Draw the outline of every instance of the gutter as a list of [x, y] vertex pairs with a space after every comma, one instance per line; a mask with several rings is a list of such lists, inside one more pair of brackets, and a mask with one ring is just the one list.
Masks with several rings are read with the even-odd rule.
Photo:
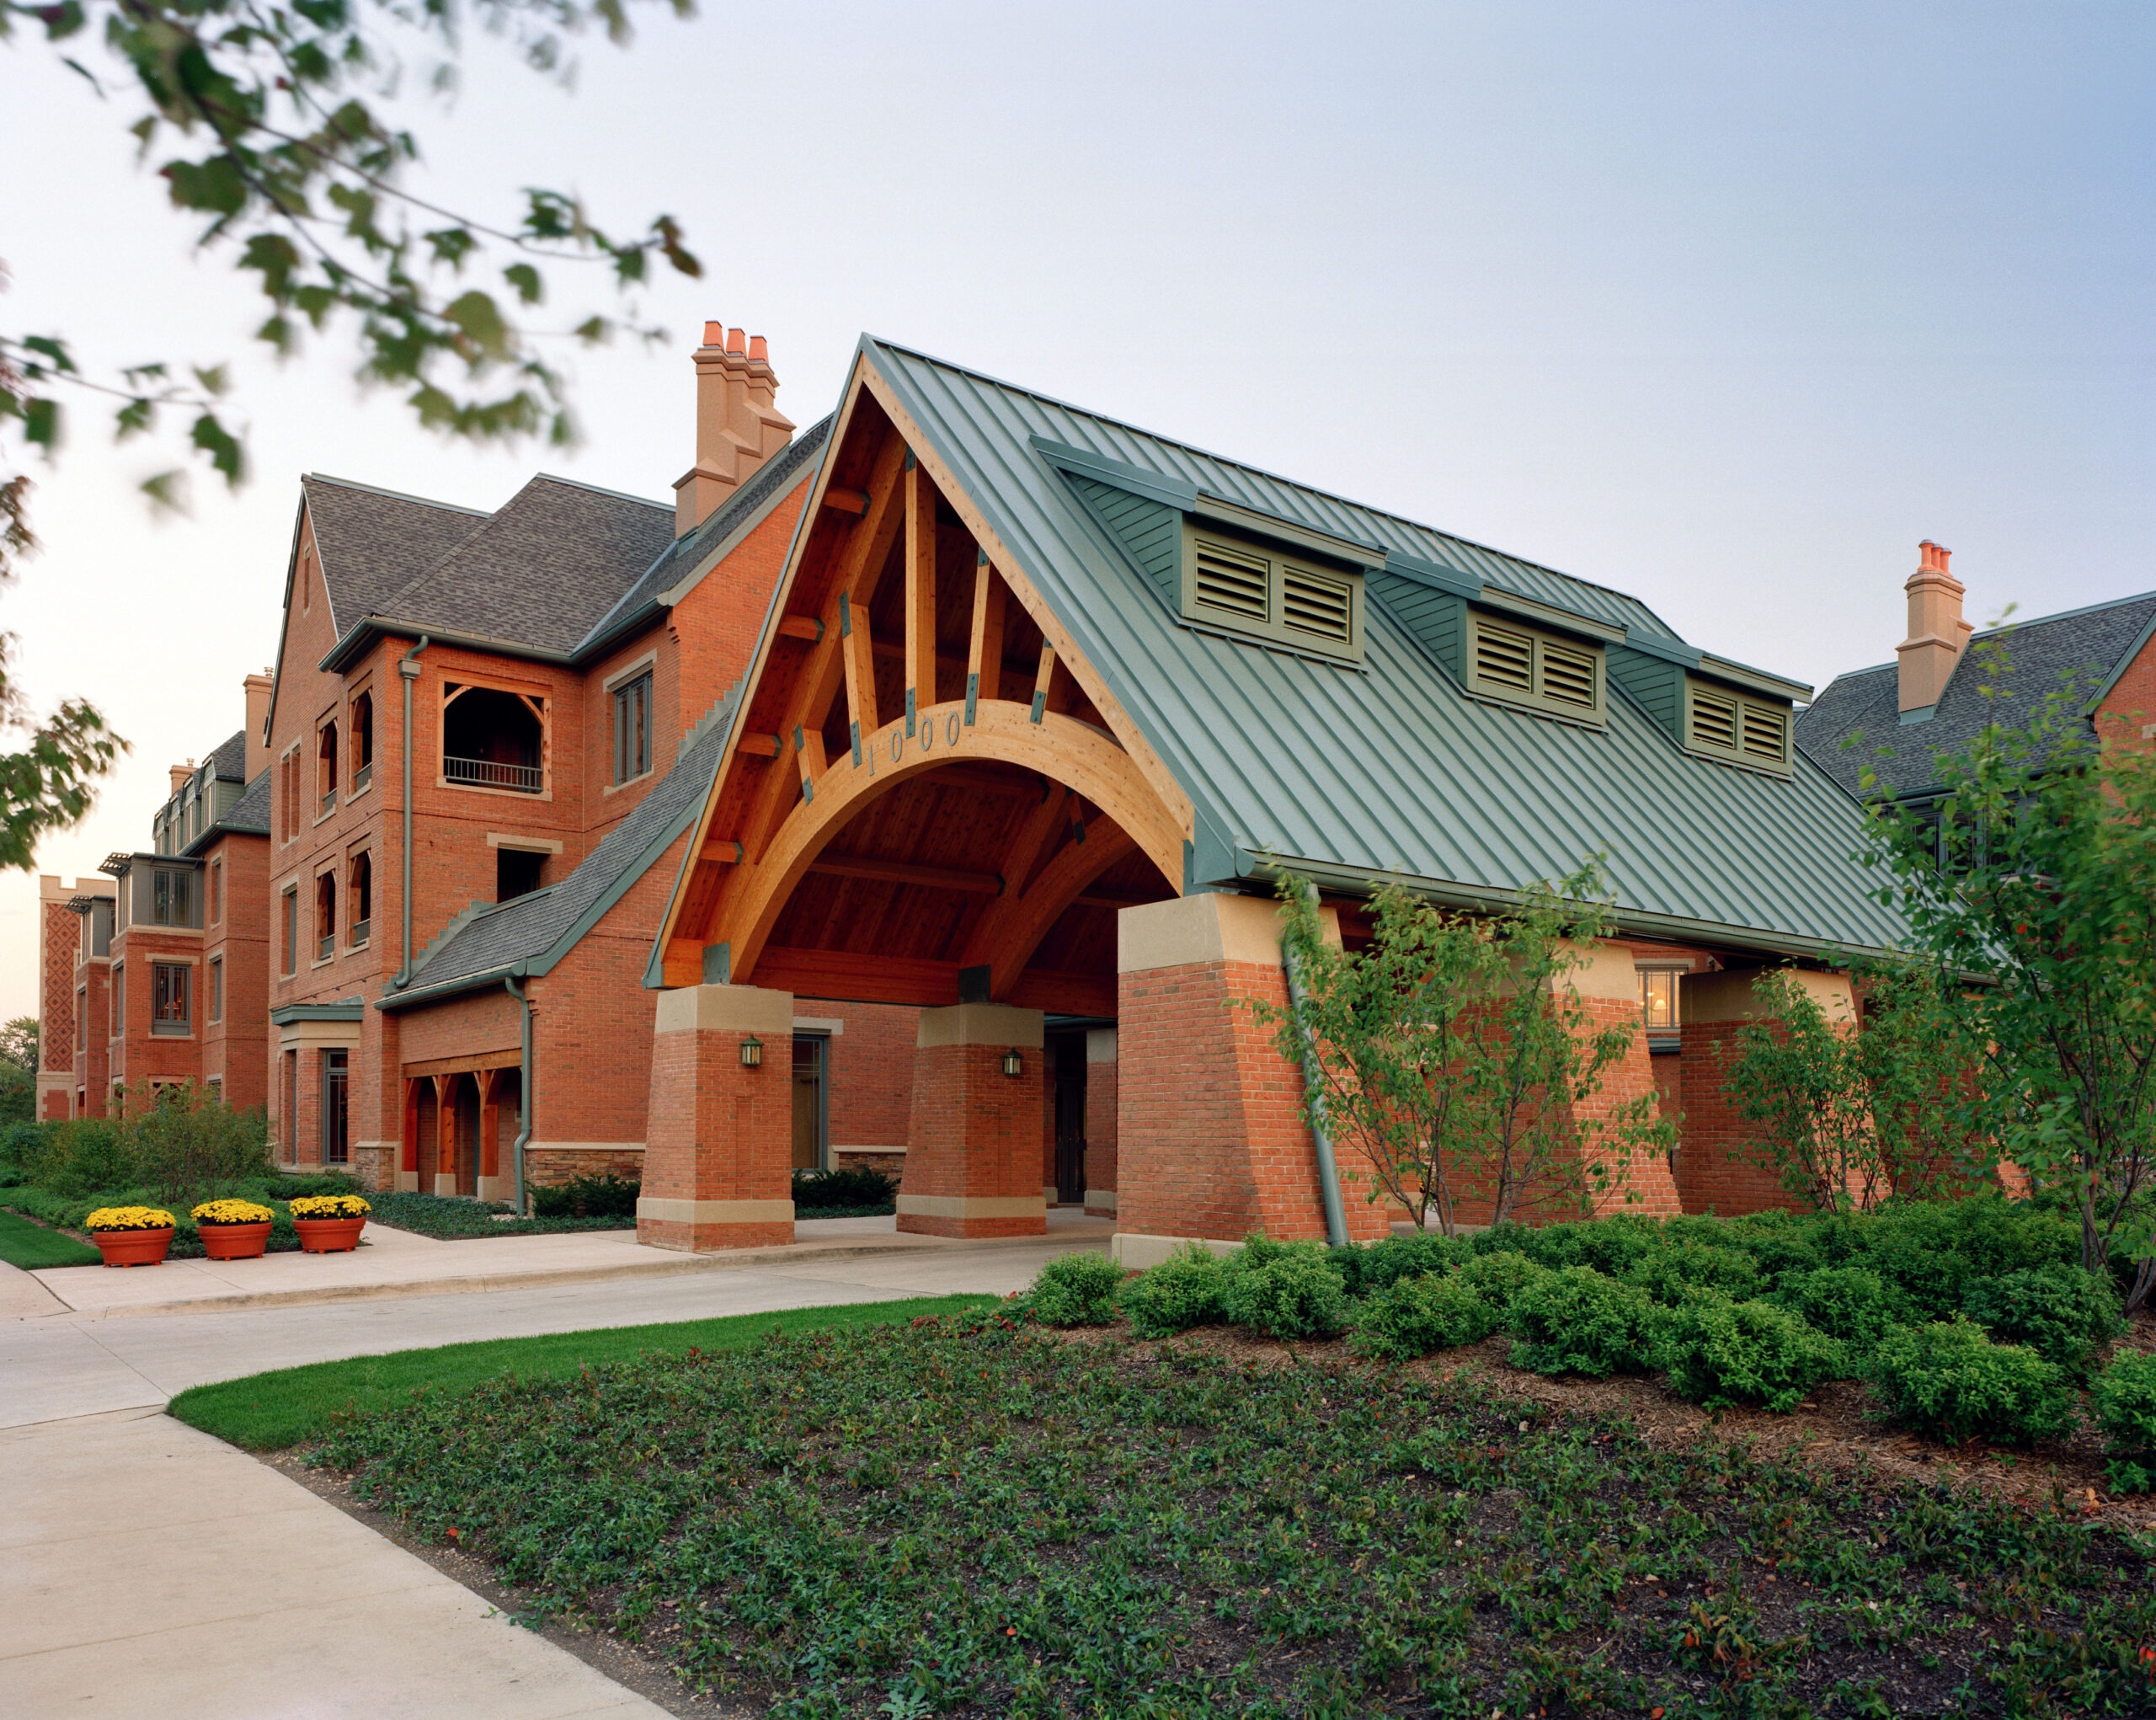
[[531, 1004], [521, 977], [513, 975], [504, 979], [504, 988], [518, 1001], [520, 1008], [520, 1129], [512, 1147], [515, 1191], [514, 1209], [520, 1216], [529, 1216], [526, 1172], [526, 1150], [532, 1134], [533, 1028]]
[[[1321, 1082], [1315, 1072], [1316, 1050], [1313, 1035], [1302, 1013], [1303, 986], [1297, 958], [1292, 945], [1283, 938], [1282, 949], [1290, 1016], [1302, 1048], [1306, 1101], [1315, 1149], [1328, 1240], [1334, 1247], [1348, 1247], [1350, 1240], [1344, 1216], [1337, 1163]], [[1317, 903], [1315, 887], [1306, 883], [1303, 887], [1305, 900], [1314, 910]]]
[[401, 733], [403, 811], [402, 817], [401, 959], [399, 970], [392, 985], [398, 989], [408, 983], [412, 959], [413, 718], [413, 687], [421, 671], [416, 659], [431, 641], [424, 633], [399, 658], [398, 666], [403, 689], [403, 726]]

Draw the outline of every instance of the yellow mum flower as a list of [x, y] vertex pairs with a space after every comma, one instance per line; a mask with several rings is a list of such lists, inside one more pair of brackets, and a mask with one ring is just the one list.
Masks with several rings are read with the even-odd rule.
[[84, 1221], [85, 1228], [90, 1231], [123, 1231], [171, 1228], [176, 1224], [173, 1214], [162, 1209], [139, 1205], [99, 1208], [89, 1213]]
[[198, 1225], [239, 1225], [272, 1222], [275, 1218], [275, 1212], [267, 1206], [239, 1199], [218, 1199], [202, 1203], [191, 1209], [190, 1218]]
[[371, 1209], [366, 1200], [355, 1195], [299, 1196], [290, 1203], [291, 1215], [295, 1219], [345, 1219], [366, 1216]]

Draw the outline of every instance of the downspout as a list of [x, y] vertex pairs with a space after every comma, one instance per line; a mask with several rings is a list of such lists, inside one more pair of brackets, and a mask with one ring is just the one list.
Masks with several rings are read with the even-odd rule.
[[512, 1146], [515, 1191], [514, 1209], [519, 1215], [528, 1215], [526, 1175], [526, 1151], [532, 1133], [533, 1030], [531, 1005], [521, 979], [514, 975], [504, 979], [504, 986], [520, 1005], [520, 1128]]
[[430, 643], [429, 636], [423, 635], [398, 661], [403, 687], [403, 728], [401, 733], [403, 810], [402, 814], [401, 964], [392, 986], [401, 990], [409, 981], [412, 950], [412, 859], [413, 812], [412, 740], [413, 687], [421, 671], [416, 659]]
[[[1347, 1247], [1350, 1240], [1345, 1221], [1337, 1164], [1321, 1080], [1316, 1073], [1317, 1055], [1315, 1039], [1302, 1012], [1303, 988], [1293, 943], [1283, 938], [1283, 961], [1291, 1019], [1302, 1049], [1306, 1103], [1310, 1115], [1329, 1243], [1335, 1247]], [[1314, 912], [1316, 907], [1315, 889], [1305, 883], [1303, 896]]]

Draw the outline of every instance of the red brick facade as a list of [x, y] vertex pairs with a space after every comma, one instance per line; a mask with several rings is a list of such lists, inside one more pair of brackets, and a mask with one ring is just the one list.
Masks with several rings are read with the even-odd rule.
[[[791, 1195], [792, 1098], [788, 1072], [793, 1001], [788, 994], [747, 987], [703, 986], [661, 993], [657, 1004], [657, 1031], [651, 1040], [649, 1119], [638, 1226], [639, 1241], [658, 1246], [695, 1251], [786, 1243], [793, 1239]], [[764, 1053], [757, 1067], [743, 1065], [741, 1046], [754, 1037]]]
[[[899, 1230], [931, 1235], [979, 1237], [1042, 1234], [1046, 1227], [1040, 1152], [1047, 1067], [1039, 1012], [992, 1004], [964, 1004], [922, 1012], [911, 1089], [911, 1113], [898, 1216]], [[1006, 1056], [1016, 1051], [1020, 1073], [1005, 1073]]]

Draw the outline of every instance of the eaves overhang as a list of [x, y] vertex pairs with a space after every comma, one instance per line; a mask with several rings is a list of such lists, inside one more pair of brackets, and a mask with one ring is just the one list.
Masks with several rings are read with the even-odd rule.
[[414, 987], [396, 991], [387, 991], [373, 1000], [376, 1009], [393, 1013], [412, 1007], [475, 991], [490, 989], [512, 979], [521, 980], [530, 976], [535, 964], [528, 960], [504, 964], [430, 986]]
[[291, 1004], [274, 1007], [270, 1013], [270, 1024], [279, 1027], [308, 1022], [336, 1023], [355, 1023], [363, 1019], [365, 1007], [364, 997], [355, 997], [323, 1004]]
[[376, 640], [390, 638], [427, 638], [432, 644], [460, 646], [521, 660], [564, 665], [574, 660], [571, 653], [476, 633], [442, 628], [395, 617], [367, 616], [338, 640], [318, 664], [319, 670], [339, 674], [355, 663]]

